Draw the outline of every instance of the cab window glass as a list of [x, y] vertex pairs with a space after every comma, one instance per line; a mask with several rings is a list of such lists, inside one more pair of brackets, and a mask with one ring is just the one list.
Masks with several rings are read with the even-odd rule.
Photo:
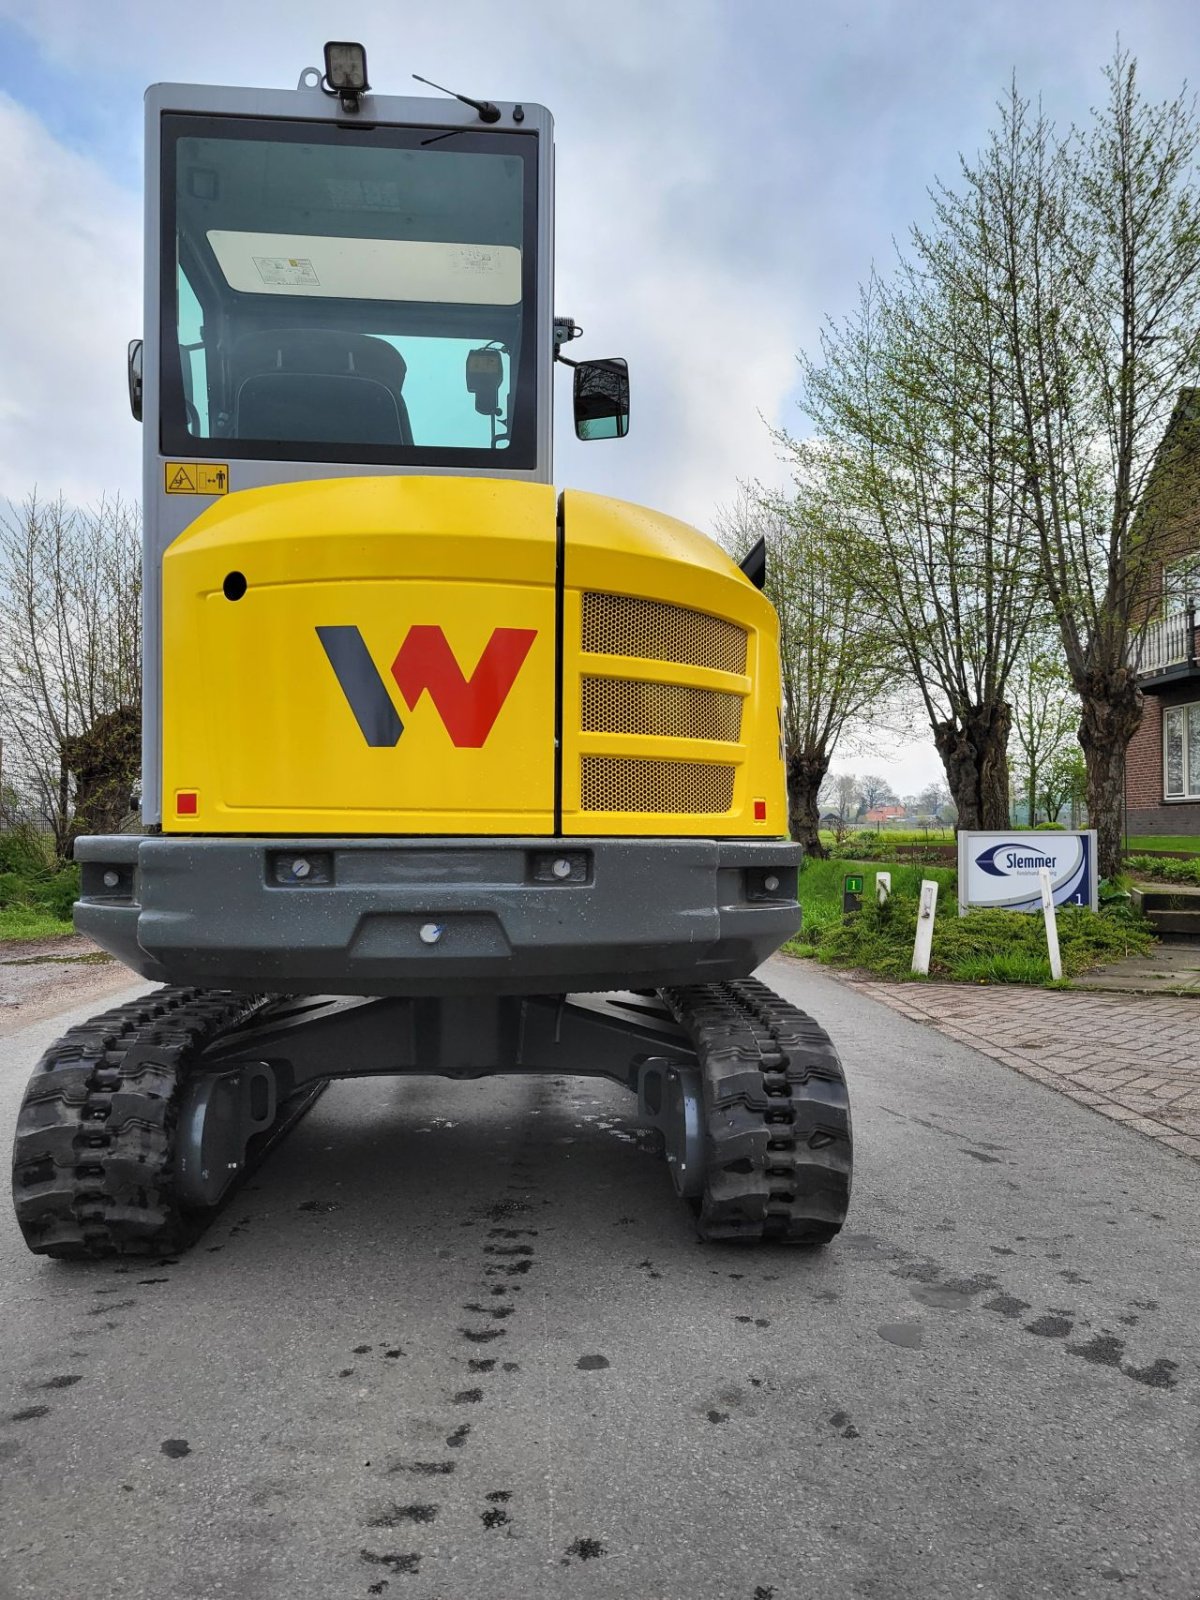
[[474, 465], [503, 457], [505, 466], [533, 466], [535, 449], [536, 137], [468, 131], [432, 136], [424, 129], [374, 129], [349, 141], [337, 126], [165, 117], [174, 147], [164, 211], [175, 267], [174, 326], [162, 377], [162, 446], [235, 456]]
[[199, 301], [184, 272], [180, 268], [177, 281], [178, 303], [177, 336], [179, 349], [187, 430], [193, 437], [205, 437], [208, 432], [208, 398], [205, 354], [202, 329], [203, 317]]

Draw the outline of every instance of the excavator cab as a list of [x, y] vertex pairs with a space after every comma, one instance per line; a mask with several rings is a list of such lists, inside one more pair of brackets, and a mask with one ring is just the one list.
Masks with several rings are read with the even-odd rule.
[[533, 104], [376, 96], [359, 46], [335, 44], [292, 92], [159, 84], [146, 95], [146, 327], [130, 352], [130, 397], [144, 437], [143, 832], [78, 840], [83, 879], [76, 926], [163, 989], [60, 1040], [35, 1071], [18, 1131], [13, 1181], [22, 1230], [34, 1251], [69, 1256], [179, 1249], [333, 1077], [417, 1071], [472, 1078], [505, 1071], [602, 1074], [636, 1092], [642, 1118], [662, 1131], [672, 1177], [706, 1237], [824, 1242], [840, 1228], [849, 1197], [850, 1117], [838, 1058], [819, 1027], [748, 976], [798, 925], [798, 848], [787, 839], [777, 619], [759, 586], [707, 537], [668, 517], [604, 497], [552, 488], [552, 393], [556, 360], [572, 368], [577, 436], [619, 440], [631, 413], [626, 363], [563, 357], [578, 327], [553, 311], [553, 144], [550, 112]]

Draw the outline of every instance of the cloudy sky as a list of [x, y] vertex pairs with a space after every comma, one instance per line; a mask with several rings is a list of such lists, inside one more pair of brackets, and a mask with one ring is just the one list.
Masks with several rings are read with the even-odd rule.
[[[0, 0], [0, 499], [38, 490], [86, 502], [107, 491], [137, 494], [140, 440], [125, 400], [124, 343], [140, 333], [142, 89], [157, 79], [291, 87], [330, 35], [363, 40], [379, 92], [413, 92], [412, 71], [478, 96], [542, 102], [555, 114], [558, 160], [558, 307], [586, 327], [580, 354], [628, 356], [634, 386], [631, 436], [623, 443], [577, 445], [560, 410], [556, 480], [641, 501], [710, 528], [715, 510], [733, 499], [738, 478], [783, 479], [765, 424], [804, 430], [796, 394], [796, 352], [813, 348], [822, 319], [848, 310], [858, 282], [927, 209], [927, 185], [981, 145], [1010, 74], [1063, 125], [1103, 97], [1102, 69], [1118, 39], [1137, 56], [1148, 92], [1173, 95], [1197, 56], [1193, 0], [650, 0], [443, 0], [433, 6], [377, 0], [331, 5], [308, 0]], [[885, 770], [906, 794], [940, 773], [931, 745], [848, 754], [838, 765]]]

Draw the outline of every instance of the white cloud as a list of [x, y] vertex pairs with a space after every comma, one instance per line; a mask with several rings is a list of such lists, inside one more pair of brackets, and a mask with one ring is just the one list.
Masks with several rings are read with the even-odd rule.
[[558, 305], [588, 330], [573, 355], [628, 355], [633, 382], [632, 434], [622, 443], [576, 444], [569, 423], [569, 373], [560, 373], [557, 480], [638, 500], [707, 526], [740, 477], [784, 477], [759, 416], [797, 428], [795, 352], [814, 345], [821, 315], [845, 311], [872, 260], [888, 261], [894, 238], [927, 209], [926, 187], [936, 173], [953, 178], [957, 151], [977, 149], [1013, 65], [1062, 122], [1083, 114], [1102, 89], [1099, 71], [1120, 26], [1155, 93], [1175, 88], [1178, 38], [1190, 36], [1189, 0], [1143, 0], [1130, 20], [1126, 0], [1065, 0], [1056, 11], [1032, 0], [965, 14], [956, 0], [881, 0], [875, 7], [797, 7], [793, 0], [510, 0], [453, 0], [440, 7], [397, 7], [393, 0], [346, 0], [334, 12], [321, 0], [209, 0], [203, 12], [159, 0], [0, 0], [0, 16], [35, 42], [58, 81], [51, 133], [11, 102], [0, 100], [0, 205], [11, 234], [0, 255], [0, 491], [19, 493], [32, 482], [85, 495], [135, 482], [138, 435], [124, 400], [123, 342], [139, 332], [140, 199], [70, 143], [94, 137], [133, 182], [144, 84], [158, 79], [291, 85], [331, 30], [367, 43], [372, 80], [383, 93], [425, 92], [408, 79], [414, 69], [470, 93], [545, 102], [558, 121]]
[[[792, 381], [800, 318], [768, 251], [750, 269], [728, 255], [725, 238], [740, 205], [742, 156], [703, 117], [703, 88], [720, 70], [722, 6], [610, 4], [601, 30], [591, 8], [527, 0], [512, 13], [480, 0], [466, 0], [449, 20], [426, 13], [398, 28], [392, 5], [351, 5], [338, 15], [338, 32], [368, 43], [372, 80], [385, 92], [408, 93], [412, 67], [472, 92], [544, 101], [558, 117], [558, 309], [575, 315], [588, 333], [573, 355], [627, 355], [633, 376], [633, 425], [626, 441], [580, 445], [572, 436], [567, 369], [558, 375], [556, 480], [646, 503], [706, 527], [742, 476], [779, 475], [760, 413], [779, 415]], [[41, 270], [8, 260], [8, 291], [0, 309], [0, 398], [0, 416], [18, 405], [22, 427], [0, 447], [0, 490], [19, 493], [29, 481], [84, 497], [135, 482], [138, 438], [123, 396], [123, 341], [139, 332], [140, 197], [116, 188], [93, 163], [64, 149], [28, 112], [6, 102], [0, 130], [0, 203], [10, 216], [41, 196], [33, 229]], [[294, 83], [299, 67], [318, 58], [329, 15], [320, 4], [237, 6], [215, 0], [198, 32], [179, 8], [116, 0], [102, 8], [77, 0], [29, 8], [0, 0], [0, 12], [30, 32], [56, 68], [79, 74], [80, 93], [106, 101], [104, 127], [123, 146], [113, 107], [126, 106], [131, 142], [141, 129], [140, 85], [158, 79]], [[30, 341], [43, 345], [38, 383], [21, 384]]]
[[0, 94], [0, 211], [6, 235], [0, 246], [0, 497], [19, 498], [33, 488], [86, 502], [105, 489], [137, 494], [140, 438], [126, 399], [125, 345], [141, 332], [141, 206], [91, 161], [64, 148], [34, 115]]

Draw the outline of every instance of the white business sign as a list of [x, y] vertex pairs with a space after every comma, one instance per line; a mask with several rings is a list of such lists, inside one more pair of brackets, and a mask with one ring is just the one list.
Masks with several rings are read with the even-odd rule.
[[1034, 832], [960, 832], [958, 838], [958, 893], [960, 914], [972, 907], [993, 907], [1033, 913], [1042, 909], [1039, 873], [1043, 867], [1049, 872], [1054, 905], [1078, 905], [1097, 910], [1096, 830]]

